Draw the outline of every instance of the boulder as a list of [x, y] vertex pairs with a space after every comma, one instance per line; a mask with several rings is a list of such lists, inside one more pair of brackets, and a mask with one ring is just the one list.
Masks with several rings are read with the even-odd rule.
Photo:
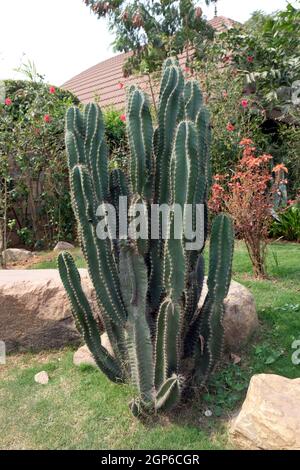
[[74, 353], [73, 357], [73, 361], [74, 365], [78, 366], [83, 365], [87, 365], [96, 366], [96, 363], [94, 358], [89, 349], [86, 345], [85, 345], [81, 347]]
[[[232, 352], [238, 352], [248, 341], [258, 327], [258, 320], [254, 298], [250, 291], [247, 288], [235, 281], [232, 281], [229, 289], [228, 295], [224, 301], [225, 307], [224, 323], [225, 335], [225, 350]], [[203, 303], [207, 292], [207, 286], [205, 282], [199, 304], [200, 307]]]
[[[73, 361], [74, 365], [79, 366], [83, 364], [86, 365], [96, 366], [96, 363], [94, 358], [88, 347], [85, 345], [81, 347], [74, 353], [73, 357]], [[110, 344], [107, 333], [103, 333], [101, 336], [101, 342], [102, 346], [106, 348], [109, 353], [114, 357], [114, 353]]]
[[[57, 270], [0, 270], [0, 340], [4, 341], [8, 352], [19, 350], [20, 351], [32, 350], [36, 351], [44, 349], [57, 348], [73, 343], [79, 343], [80, 339], [74, 323], [69, 302]], [[80, 272], [84, 289], [92, 305], [93, 311], [98, 312], [97, 308], [94, 290], [87, 274], [87, 270], [83, 269]]]
[[5, 259], [8, 264], [22, 262], [26, 261], [34, 256], [34, 254], [28, 250], [22, 249], [13, 248], [9, 248], [4, 251], [2, 256], [6, 258]]
[[[225, 349], [230, 352], [239, 351], [248, 341], [258, 327], [258, 319], [255, 306], [254, 298], [248, 289], [235, 281], [232, 281], [230, 287], [228, 295], [225, 300], [225, 314], [224, 318], [225, 340]], [[86, 346], [82, 347], [74, 355], [74, 363], [81, 360], [81, 357], [83, 353], [83, 362], [79, 363], [87, 363], [94, 360], [91, 354]], [[114, 355], [107, 334], [105, 333], [101, 335], [101, 343], [108, 351], [112, 356]], [[203, 304], [207, 291], [207, 286], [205, 282], [201, 297], [199, 301], [199, 307]]]
[[35, 382], [41, 385], [47, 385], [49, 381], [49, 377], [47, 373], [44, 371], [41, 372], [36, 374], [34, 378]]
[[230, 433], [233, 443], [241, 448], [252, 449], [275, 450], [300, 450], [300, 379], [290, 379], [276, 375], [264, 374], [252, 376], [249, 387], [246, 399], [239, 414], [233, 421], [230, 428]]
[[[5, 341], [8, 352], [15, 350], [37, 350], [61, 347], [80, 340], [74, 324], [68, 299], [57, 270], [0, 270], [0, 340]], [[246, 288], [236, 282], [232, 281], [228, 296], [225, 301], [225, 345], [231, 352], [238, 351], [247, 341], [257, 327], [258, 323], [253, 296]], [[93, 310], [100, 320], [94, 291], [86, 269], [81, 269], [80, 272], [84, 289], [91, 302]], [[111, 351], [107, 338], [103, 339], [106, 348]], [[202, 303], [207, 289], [205, 285], [200, 301]]]
[[71, 250], [75, 248], [74, 245], [73, 245], [70, 243], [62, 241], [61, 241], [57, 243], [53, 250], [55, 252], [56, 252], [67, 250]]

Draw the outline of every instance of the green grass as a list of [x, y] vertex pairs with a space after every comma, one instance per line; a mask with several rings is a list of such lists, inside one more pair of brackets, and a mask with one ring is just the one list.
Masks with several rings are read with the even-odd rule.
[[[41, 252], [39, 258], [42, 260], [38, 262], [31, 265], [30, 265], [28, 269], [56, 269], [57, 267], [57, 253], [51, 252]], [[78, 268], [84, 268], [86, 267], [86, 263], [84, 259], [80, 249], [76, 248], [70, 251], [75, 261]]]
[[[230, 448], [225, 423], [244, 398], [251, 376], [255, 373], [274, 373], [293, 378], [300, 377], [300, 366], [293, 365], [291, 359], [292, 352], [291, 345], [294, 339], [300, 339], [300, 244], [278, 243], [270, 247], [268, 258], [268, 268], [270, 280], [258, 281], [251, 278], [251, 266], [244, 245], [238, 242], [235, 250], [233, 278], [248, 287], [255, 296], [260, 322], [260, 326], [257, 336], [241, 354], [241, 363], [234, 365], [228, 357], [211, 380], [208, 388], [202, 396], [177, 410], [173, 415], [142, 423], [131, 416], [127, 405], [133, 393], [130, 387], [111, 384], [101, 373], [89, 367], [75, 368], [72, 364], [72, 351], [68, 349], [47, 354], [35, 355], [27, 354], [8, 357], [7, 366], [0, 366], [0, 449], [30, 448], [41, 449], [176, 449], [194, 450]], [[49, 373], [50, 381], [46, 387], [34, 383], [34, 374], [44, 369]], [[75, 251], [77, 264], [81, 267], [85, 264], [78, 250]], [[203, 412], [209, 408], [213, 413], [212, 418], [206, 418]], [[55, 268], [55, 261], [48, 260], [46, 268]]]

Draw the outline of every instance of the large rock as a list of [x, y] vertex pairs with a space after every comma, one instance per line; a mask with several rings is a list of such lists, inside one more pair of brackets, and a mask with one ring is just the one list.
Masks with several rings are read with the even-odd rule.
[[[258, 320], [254, 298], [250, 291], [247, 288], [235, 281], [232, 281], [230, 286], [228, 295], [225, 300], [224, 305], [225, 303], [224, 327], [225, 331], [225, 349], [232, 352], [238, 352], [248, 341], [258, 327]], [[207, 286], [205, 283], [199, 303], [200, 307], [203, 303], [207, 292]]]
[[[57, 270], [0, 270], [0, 339], [6, 342], [8, 351], [17, 350], [35, 350], [53, 348], [63, 346], [78, 340], [79, 336], [74, 324], [68, 299], [62, 284]], [[225, 341], [227, 349], [234, 352], [244, 345], [254, 331], [258, 324], [253, 297], [247, 289], [232, 280], [228, 297], [225, 301]], [[86, 269], [81, 269], [80, 271], [84, 288], [88, 297], [91, 301], [93, 310], [97, 312], [95, 294]], [[206, 291], [205, 287], [200, 301], [202, 302]]]
[[72, 244], [68, 242], [61, 241], [57, 243], [53, 250], [55, 252], [57, 252], [67, 250], [71, 250], [75, 248]]
[[8, 264], [22, 262], [26, 261], [31, 258], [33, 257], [33, 253], [27, 250], [23, 249], [9, 248], [10, 249], [6, 249], [3, 253], [3, 256]]
[[[64, 289], [57, 270], [0, 270], [0, 340], [5, 341], [8, 352], [15, 350], [36, 350], [56, 348], [75, 342], [79, 343], [79, 335], [75, 327], [68, 299]], [[94, 310], [97, 311], [94, 291], [86, 270], [80, 270], [83, 286], [92, 304]]]
[[238, 416], [233, 422], [231, 426], [230, 432], [233, 442], [240, 447], [250, 449], [279, 450], [300, 450], [300, 379], [289, 379], [275, 375], [262, 374], [253, 376], [250, 383], [246, 399]]

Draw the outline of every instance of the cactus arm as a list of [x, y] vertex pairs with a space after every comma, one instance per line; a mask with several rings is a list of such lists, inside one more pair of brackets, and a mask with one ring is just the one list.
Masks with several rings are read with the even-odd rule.
[[84, 127], [83, 118], [78, 108], [76, 107], [72, 107], [67, 110], [66, 116], [66, 130], [65, 139], [68, 158], [69, 169], [72, 170], [76, 164], [85, 164], [84, 136]]
[[98, 204], [108, 199], [109, 189], [107, 147], [104, 138], [104, 123], [102, 113], [99, 107], [93, 103], [89, 103], [85, 108], [84, 113], [85, 135], [84, 144], [86, 165], [89, 170]]
[[122, 325], [126, 322], [127, 313], [121, 296], [115, 262], [111, 253], [111, 245], [109, 240], [101, 240], [97, 237], [95, 224], [90, 219], [93, 215], [93, 208], [89, 206], [92, 204], [91, 197], [92, 192], [91, 185], [88, 174], [83, 166], [76, 166], [73, 170], [71, 177], [72, 194], [77, 196], [73, 198], [73, 204], [81, 232], [82, 245], [85, 257], [87, 261], [90, 276], [96, 291], [97, 298], [100, 309], [105, 317], [109, 319], [113, 324]]
[[130, 175], [132, 192], [149, 199], [151, 198], [152, 155], [153, 125], [148, 101], [145, 95], [139, 89], [134, 89], [130, 95], [127, 110], [127, 129], [129, 145], [131, 154], [130, 163]]
[[195, 122], [198, 114], [203, 104], [203, 97], [198, 81], [194, 80], [189, 80], [191, 81], [186, 82], [184, 89], [185, 119]]
[[137, 254], [132, 247], [122, 245], [120, 255], [120, 280], [124, 300], [128, 313], [128, 318], [126, 326], [127, 338], [131, 373], [132, 379], [138, 390], [143, 403], [147, 404], [151, 404], [153, 400], [154, 374], [152, 364], [153, 353], [149, 327], [146, 318], [147, 273], [143, 257]]
[[231, 275], [233, 252], [233, 239], [234, 241], [233, 229], [231, 220], [225, 215], [221, 214], [214, 219], [211, 235], [210, 246], [210, 262], [208, 280], [208, 293], [199, 317], [196, 321], [199, 325], [198, 336], [202, 337], [204, 341], [203, 353], [199, 354], [199, 347], [196, 348], [195, 361], [196, 370], [195, 375], [196, 382], [201, 385], [205, 382], [209, 374], [221, 357], [223, 345], [224, 330], [223, 326], [224, 306], [224, 300], [228, 293], [230, 283]]
[[108, 197], [108, 176], [107, 153], [107, 147], [104, 138], [104, 126], [102, 114], [100, 108], [96, 105], [91, 103], [86, 106], [83, 114], [75, 107], [69, 109], [66, 118], [66, 146], [70, 171], [70, 173], [77, 164], [85, 165], [89, 172], [93, 186], [93, 193], [95, 197], [95, 202], [98, 206], [102, 201], [106, 201]]
[[119, 382], [123, 380], [123, 373], [118, 363], [101, 344], [98, 326], [92, 312], [88, 301], [82, 288], [80, 275], [73, 259], [71, 255], [66, 252], [62, 252], [58, 258], [58, 266], [61, 278], [72, 306], [72, 310], [76, 324], [79, 325], [81, 332], [88, 347], [92, 353], [99, 368], [108, 378], [114, 382]]
[[[183, 215], [185, 208], [185, 202], [190, 203], [189, 198], [192, 199], [192, 192], [189, 188], [193, 188], [196, 181], [195, 174], [196, 140], [196, 136], [193, 124], [191, 122], [183, 121], [178, 125], [172, 157], [172, 168], [170, 180], [172, 195], [172, 203], [181, 207]], [[184, 250], [183, 239], [179, 239], [174, 236], [175, 220], [174, 211], [171, 211], [170, 217], [169, 236], [165, 246], [165, 258], [164, 283], [168, 292], [171, 297], [177, 300], [180, 298], [184, 289], [185, 275], [185, 254]], [[194, 177], [194, 184], [191, 183]]]
[[210, 114], [206, 107], [202, 107], [197, 115], [195, 125], [197, 129], [198, 133], [198, 149], [199, 167], [197, 189], [195, 193], [195, 203], [203, 203], [208, 193], [209, 189], [210, 163], [210, 144], [211, 140], [210, 119]]
[[179, 401], [181, 396], [181, 389], [179, 377], [175, 373], [173, 376], [166, 380], [157, 393], [156, 398], [155, 409], [162, 411], [167, 411], [174, 407]]
[[157, 320], [156, 336], [155, 341], [155, 385], [157, 389], [165, 382], [165, 380], [173, 374], [178, 372], [178, 370], [180, 359], [180, 333], [181, 311], [180, 306], [176, 303], [174, 304], [171, 299], [167, 298], [161, 305]]
[[186, 291], [186, 297], [184, 318], [185, 328], [185, 332], [188, 329], [197, 311], [199, 299], [200, 298], [204, 282], [205, 270], [205, 264], [203, 254], [199, 254], [195, 269], [191, 272], [189, 276], [188, 285]]
[[173, 142], [175, 134], [180, 107], [181, 97], [184, 82], [182, 72], [180, 68], [176, 66], [165, 67], [162, 79], [158, 116], [159, 126], [158, 149], [158, 153], [156, 157], [156, 197], [155, 202], [160, 204], [169, 203], [170, 196], [169, 181], [170, 164]]

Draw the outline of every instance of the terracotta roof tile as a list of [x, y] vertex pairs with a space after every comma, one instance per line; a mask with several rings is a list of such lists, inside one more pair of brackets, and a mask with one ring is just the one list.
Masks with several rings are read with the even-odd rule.
[[[132, 76], [128, 78], [124, 78], [122, 69], [125, 61], [132, 53], [130, 52], [117, 55], [98, 64], [80, 73], [62, 85], [62, 87], [76, 95], [81, 102], [85, 103], [94, 102], [97, 96], [102, 107], [114, 107], [118, 109], [124, 108], [125, 104], [125, 90], [128, 85], [132, 83], [136, 83], [149, 94], [149, 84], [147, 76]], [[233, 27], [236, 22], [228, 18], [222, 16], [218, 16], [209, 21], [212, 27], [220, 32]], [[183, 66], [185, 62], [185, 55], [178, 58], [180, 63]], [[125, 87], [119, 90], [118, 85], [121, 81]]]

